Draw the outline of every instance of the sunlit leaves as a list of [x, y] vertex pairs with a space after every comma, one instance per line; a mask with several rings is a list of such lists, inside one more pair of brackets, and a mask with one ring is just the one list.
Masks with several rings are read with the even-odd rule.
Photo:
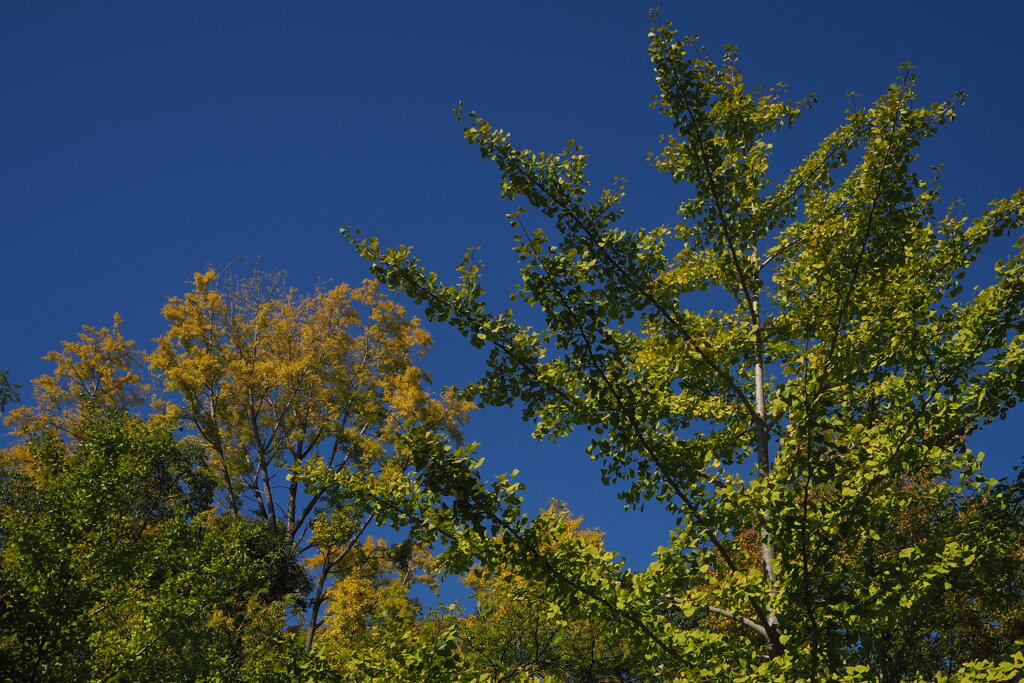
[[[583, 599], [597, 610], [613, 595], [617, 618], [633, 626], [632, 647], [674, 675], [710, 680], [913, 678], [964, 667], [965, 680], [984, 668], [969, 659], [1009, 658], [1018, 623], [1017, 607], [990, 619], [1002, 600], [1021, 605], [1019, 590], [996, 601], [965, 576], [1010, 582], [1010, 551], [1021, 539], [1018, 522], [992, 526], [983, 522], [1009, 505], [978, 473], [980, 458], [964, 446], [969, 431], [1001, 416], [1020, 399], [1024, 300], [1019, 253], [998, 265], [991, 284], [964, 298], [961, 284], [988, 241], [1024, 225], [1024, 196], [1019, 192], [971, 222], [954, 206], [943, 214], [938, 176], [916, 171], [918, 147], [953, 119], [964, 97], [920, 105], [912, 70], [902, 65], [897, 81], [872, 103], [853, 105], [838, 128], [786, 175], [770, 167], [777, 132], [791, 125], [813, 98], [787, 103], [780, 87], [764, 91], [745, 84], [733, 47], [716, 63], [694, 39], [680, 39], [665, 24], [650, 31], [650, 53], [660, 91], [653, 104], [672, 122], [654, 166], [692, 188], [675, 226], [624, 228], [621, 183], [594, 193], [586, 176], [587, 155], [575, 140], [556, 155], [516, 148], [509, 134], [476, 114], [456, 110], [467, 140], [498, 167], [501, 196], [533, 207], [509, 213], [522, 280], [511, 299], [536, 309], [522, 319], [544, 321], [538, 329], [483, 304], [479, 267], [467, 259], [454, 286], [423, 268], [407, 247], [389, 249], [347, 233], [381, 280], [426, 305], [427, 317], [452, 324], [475, 346], [489, 349], [489, 371], [472, 389], [483, 404], [520, 404], [537, 437], [556, 439], [583, 428], [593, 436], [588, 452], [628, 506], [662, 505], [679, 523], [647, 573], [627, 576], [561, 555], [527, 554], [535, 528], [510, 537], [524, 548], [519, 573], [549, 568], [558, 611]], [[666, 621], [665, 605], [695, 623]], [[1001, 629], [1003, 643], [989, 640], [985, 628]], [[990, 664], [1012, 676], [1017, 663]]]
[[202, 451], [131, 419], [107, 415], [79, 420], [77, 441], [72, 445], [52, 440], [31, 445], [34, 467], [30, 474], [8, 470], [3, 473], [0, 530], [0, 600], [3, 604], [0, 652], [5, 674], [13, 680], [86, 680], [128, 677], [143, 681], [228, 676], [247, 660], [246, 645], [279, 635], [285, 606], [309, 588], [286, 543], [254, 520], [218, 516], [208, 511], [209, 493], [195, 469], [203, 457]]
[[362, 557], [363, 536], [371, 524], [393, 521], [397, 527], [409, 520], [380, 511], [379, 498], [389, 500], [402, 489], [415, 498], [417, 491], [406, 475], [413, 462], [403, 444], [411, 430], [427, 427], [458, 439], [458, 427], [471, 404], [447, 390], [440, 399], [427, 392], [428, 376], [417, 364], [430, 342], [429, 335], [395, 303], [382, 296], [370, 280], [355, 288], [342, 285], [306, 296], [286, 287], [281, 276], [255, 272], [248, 278], [218, 277], [213, 270], [195, 275], [193, 292], [171, 299], [162, 311], [171, 325], [148, 360], [171, 398], [164, 411], [163, 420], [183, 420], [209, 452], [209, 471], [220, 480], [223, 509], [255, 515], [283, 534], [302, 552], [310, 552], [306, 567], [317, 578], [307, 628], [307, 646], [321, 625], [320, 609], [340, 596], [353, 575], [342, 572], [354, 556]]
[[53, 373], [32, 380], [35, 405], [24, 405], [12, 410], [4, 421], [24, 438], [36, 438], [48, 434], [58, 434], [62, 437], [76, 437], [81, 430], [80, 423], [85, 414], [133, 409], [144, 404], [149, 387], [142, 382], [143, 354], [136, 347], [134, 341], [124, 337], [121, 331], [122, 318], [115, 314], [112, 328], [84, 326], [76, 341], [64, 342], [60, 350], [48, 353], [42, 358], [55, 364]]

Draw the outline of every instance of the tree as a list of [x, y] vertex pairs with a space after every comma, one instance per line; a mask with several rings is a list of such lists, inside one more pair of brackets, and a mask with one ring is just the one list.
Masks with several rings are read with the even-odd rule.
[[4, 421], [24, 442], [55, 435], [69, 440], [80, 436], [82, 420], [88, 415], [108, 411], [132, 411], [144, 406], [150, 387], [142, 382], [144, 357], [133, 341], [124, 337], [121, 331], [122, 319], [115, 313], [112, 328], [84, 326], [76, 341], [64, 342], [61, 349], [48, 352], [42, 359], [54, 363], [53, 373], [32, 380], [35, 405], [23, 405], [11, 411]]
[[[409, 455], [400, 451], [403, 434], [415, 427], [429, 428], [459, 439], [458, 426], [470, 404], [451, 395], [433, 399], [424, 388], [430, 377], [416, 364], [429, 344], [429, 335], [396, 304], [380, 295], [374, 282], [353, 288], [343, 285], [305, 297], [284, 286], [282, 277], [255, 272], [248, 278], [219, 277], [212, 271], [195, 275], [195, 289], [183, 298], [172, 298], [162, 311], [171, 325], [148, 360], [164, 390], [181, 401], [164, 404], [161, 420], [172, 425], [181, 419], [209, 452], [209, 472], [219, 480], [219, 508], [233, 515], [250, 514], [286, 539], [297, 555], [305, 558], [314, 581], [306, 621], [306, 648], [312, 648], [332, 582], [342, 568], [359, 569], [351, 560], [359, 555], [367, 530], [379, 520], [354, 489], [371, 480], [380, 484], [374, 495], [388, 497], [410, 466]], [[314, 487], [308, 480], [309, 472], [340, 474], [331, 487]]]
[[338, 578], [328, 590], [329, 607], [326, 611], [323, 635], [319, 642], [320, 648], [334, 660], [345, 661], [352, 659], [359, 650], [376, 648], [380, 630], [398, 625], [410, 630], [416, 630], [424, 607], [420, 600], [409, 598], [410, 588], [419, 584], [437, 593], [439, 579], [433, 571], [433, 557], [429, 549], [413, 542], [390, 544], [384, 540], [370, 536], [356, 549], [345, 557], [344, 563], [336, 566], [334, 570]]
[[[769, 173], [773, 134], [793, 125], [812, 99], [786, 102], [777, 89], [747, 88], [733, 47], [715, 64], [693, 38], [679, 40], [669, 24], [650, 32], [650, 52], [660, 92], [654, 105], [671, 123], [655, 167], [693, 188], [674, 226], [624, 229], [621, 183], [592, 196], [585, 174], [587, 156], [572, 140], [559, 155], [515, 148], [506, 133], [473, 113], [455, 110], [468, 140], [499, 167], [502, 197], [532, 205], [509, 213], [523, 280], [512, 297], [541, 312], [545, 325], [539, 330], [484, 305], [479, 266], [467, 255], [454, 286], [423, 269], [407, 247], [386, 248], [346, 231], [379, 279], [425, 305], [428, 318], [452, 324], [475, 346], [489, 349], [487, 373], [471, 390], [481, 405], [520, 404], [537, 437], [555, 440], [579, 428], [593, 434], [589, 451], [627, 506], [661, 505], [678, 519], [670, 539], [648, 571], [633, 574], [608, 555], [531, 551], [531, 525], [492, 505], [494, 527], [516, 542], [495, 550], [467, 525], [449, 539], [495, 563], [515, 556], [519, 573], [540, 577], [560, 593], [562, 604], [584, 603], [614, 624], [646, 658], [652, 675], [700, 680], [899, 680], [955, 674], [962, 680], [1010, 680], [1024, 669], [1016, 625], [990, 621], [991, 639], [973, 638], [972, 663], [923, 651], [963, 627], [948, 622], [954, 612], [977, 621], [994, 606], [954, 580], [1013, 560], [1005, 550], [1020, 541], [1019, 527], [980, 524], [967, 510], [1004, 510], [1009, 501], [979, 474], [980, 457], [965, 448], [965, 434], [1005, 415], [1024, 392], [1024, 257], [1019, 250], [997, 266], [992, 283], [965, 297], [960, 286], [985, 244], [1024, 224], [1024, 192], [997, 202], [974, 221], [939, 205], [939, 173], [923, 178], [915, 169], [916, 147], [953, 119], [963, 97], [919, 106], [909, 66], [877, 101], [848, 110], [844, 122], [784, 178]], [[484, 487], [473, 478], [443, 490], [459, 499], [482, 500]], [[904, 643], [917, 653], [893, 661], [888, 635], [918, 628]], [[665, 617], [666, 604], [680, 611], [683, 622]]]
[[[165, 306], [169, 327], [148, 356], [122, 335], [119, 316], [110, 328], [85, 327], [80, 337], [45, 356], [55, 364], [54, 371], [33, 381], [35, 404], [18, 407], [6, 417], [20, 440], [2, 452], [3, 467], [11, 476], [33, 482], [47, 474], [37, 449], [43, 447], [67, 451], [90, 447], [98, 422], [104, 424], [131, 416], [159, 432], [184, 428], [183, 441], [200, 454], [188, 479], [208, 494], [185, 522], [191, 532], [234, 537], [255, 528], [263, 535], [241, 541], [296, 568], [309, 595], [280, 594], [263, 616], [276, 623], [277, 640], [251, 641], [244, 646], [264, 653], [244, 658], [245, 667], [260, 665], [272, 681], [289, 671], [311, 675], [324, 661], [317, 652], [309, 653], [320, 630], [338, 628], [337, 614], [359, 600], [418, 615], [418, 605], [406, 596], [411, 582], [382, 579], [401, 562], [384, 571], [381, 557], [399, 558], [405, 552], [426, 572], [426, 548], [413, 537], [404, 511], [379, 509], [379, 502], [406, 495], [410, 504], [429, 506], [415, 481], [405, 434], [428, 429], [451, 440], [459, 440], [458, 426], [471, 404], [449, 393], [434, 399], [425, 388], [430, 379], [417, 364], [430, 341], [426, 332], [368, 282], [355, 289], [344, 285], [305, 296], [285, 287], [282, 276], [256, 272], [250, 278], [219, 277], [212, 271], [195, 276], [195, 290]], [[397, 542], [366, 551], [367, 533], [386, 523], [406, 535]], [[231, 570], [230, 562], [246, 562], [237, 552], [211, 565], [211, 575]], [[292, 651], [291, 631], [302, 627], [303, 656], [280, 655]], [[119, 495], [132, 497], [136, 483], [124, 480]], [[372, 609], [358, 616], [372, 621], [381, 617]], [[225, 623], [246, 624], [225, 612]], [[153, 376], [145, 383], [147, 360]], [[340, 603], [324, 617], [335, 597]], [[421, 572], [415, 581], [432, 580]], [[344, 595], [346, 586], [359, 594]]]
[[[463, 579], [463, 584], [472, 589], [476, 610], [461, 620], [458, 630], [460, 646], [468, 670], [485, 673], [497, 680], [509, 680], [518, 676], [528, 680], [575, 681], [627, 681], [633, 679], [623, 639], [614, 637], [604, 622], [585, 613], [567, 614], [550, 609], [554, 597], [543, 582], [527, 579], [504, 568], [478, 566]], [[578, 543], [604, 553], [603, 532], [581, 528], [582, 519], [571, 515], [564, 504], [553, 504], [541, 512], [541, 517], [552, 524], [552, 532], [540, 547], [548, 553], [554, 544]]]
[[7, 680], [233, 680], [252, 663], [252, 654], [263, 643], [280, 639], [284, 605], [308, 590], [307, 578], [289, 553], [282, 553], [280, 541], [263, 525], [250, 520], [216, 515], [209, 510], [210, 485], [197, 469], [205, 456], [197, 446], [175, 442], [167, 432], [152, 430], [137, 419], [111, 414], [80, 420], [79, 439], [72, 444], [54, 439], [33, 442], [28, 448], [34, 467], [3, 471], [0, 480], [0, 628], [0, 666]]

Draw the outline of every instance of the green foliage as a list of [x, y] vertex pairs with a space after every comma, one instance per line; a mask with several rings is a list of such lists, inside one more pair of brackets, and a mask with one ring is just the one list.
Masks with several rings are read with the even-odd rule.
[[[381, 280], [424, 305], [428, 318], [453, 324], [473, 346], [489, 349], [488, 372], [471, 390], [482, 405], [520, 405], [538, 438], [557, 439], [579, 428], [591, 432], [590, 454], [626, 506], [661, 505], [678, 520], [656, 562], [644, 573], [631, 573], [609, 555], [569, 545], [540, 551], [545, 521], [524, 521], [513, 500], [496, 498], [463, 468], [458, 488], [437, 479], [427, 487], [453, 497], [449, 517], [431, 523], [463, 554], [547, 584], [556, 611], [586, 609], [623, 635], [652, 675], [700, 680], [931, 680], [1010, 679], [1021, 671], [1019, 598], [991, 588], [1017, 576], [1020, 525], [988, 523], [1006, 512], [1009, 500], [980, 475], [980, 457], [964, 447], [967, 433], [1005, 415], [1024, 393], [1024, 251], [997, 265], [990, 284], [965, 297], [961, 282], [987, 243], [1024, 225], [1024, 191], [994, 203], [974, 221], [940, 205], [938, 176], [918, 176], [916, 148], [954, 118], [963, 98], [921, 105], [908, 66], [875, 102], [850, 109], [841, 125], [782, 179], [770, 172], [771, 141], [813, 101], [786, 102], [779, 91], [747, 87], [731, 47], [717, 64], [691, 39], [680, 40], [668, 24], [650, 31], [650, 52], [660, 91], [654, 105], [671, 124], [655, 166], [692, 190], [674, 226], [623, 228], [622, 185], [591, 193], [583, 148], [571, 140], [559, 155], [518, 149], [503, 130], [459, 108], [467, 140], [501, 171], [501, 196], [531, 205], [509, 213], [523, 282], [511, 296], [541, 313], [541, 329], [518, 322], [514, 311], [492, 312], [483, 301], [479, 267], [467, 257], [453, 286], [422, 268], [406, 246], [383, 250], [377, 241], [346, 232]], [[504, 540], [500, 546], [481, 535], [485, 512]], [[428, 438], [421, 447], [439, 455], [443, 450]], [[666, 608], [680, 611], [682, 621], [665, 618]]]
[[[499, 168], [501, 196], [530, 205], [510, 212], [522, 282], [511, 296], [541, 327], [484, 305], [480, 267], [467, 255], [454, 286], [422, 268], [407, 247], [389, 249], [347, 233], [377, 275], [489, 353], [487, 374], [465, 394], [430, 395], [419, 361], [430, 337], [372, 282], [302, 296], [262, 273], [244, 281], [197, 273], [194, 290], [164, 307], [170, 328], [147, 357], [114, 327], [90, 329], [49, 356], [56, 370], [34, 382], [35, 406], [19, 406], [6, 418], [22, 440], [0, 454], [0, 670], [9, 680], [402, 681], [566, 680], [1010, 681], [1024, 674], [1024, 483], [987, 481], [965, 441], [971, 431], [1003, 416], [1024, 394], [1024, 254], [1020, 240], [985, 285], [965, 296], [961, 286], [987, 243], [1024, 225], [1024, 192], [996, 202], [974, 221], [940, 205], [938, 176], [918, 176], [916, 148], [954, 118], [963, 98], [920, 105], [909, 68], [873, 103], [848, 110], [842, 124], [785, 176], [771, 169], [772, 142], [814, 99], [786, 102], [780, 90], [749, 88], [731, 47], [719, 63], [666, 24], [650, 31], [650, 53], [660, 90], [654, 105], [670, 122], [654, 166], [690, 188], [674, 226], [624, 228], [623, 184], [592, 193], [582, 147], [571, 140], [559, 155], [518, 149], [503, 130], [460, 108], [466, 139]], [[557, 440], [579, 429], [592, 435], [588, 454], [626, 507], [662, 506], [676, 521], [651, 567], [634, 572], [564, 508], [524, 515], [515, 473], [485, 483], [475, 445], [462, 445], [458, 428], [473, 399], [484, 405], [518, 405], [540, 439]], [[466, 575], [477, 610], [429, 612], [409, 592], [416, 583], [434, 589], [440, 572]], [[143, 421], [145, 360], [168, 399]], [[374, 525], [392, 527], [407, 540], [392, 544], [367, 535]], [[5, 371], [0, 373], [0, 411], [17, 398]], [[167, 431], [184, 426], [188, 435], [178, 442]]]
[[[381, 502], [408, 495], [408, 505], [427, 509], [409, 451], [407, 433], [430, 428], [442, 438], [459, 439], [458, 427], [471, 405], [450, 392], [438, 398], [428, 392], [429, 376], [416, 364], [431, 342], [428, 334], [369, 280], [356, 288], [343, 285], [304, 296], [284, 285], [283, 275], [257, 272], [242, 278], [212, 271], [196, 274], [194, 291], [171, 299], [162, 310], [170, 325], [148, 355], [122, 334], [118, 315], [111, 328], [84, 327], [80, 336], [44, 357], [56, 365], [51, 373], [33, 380], [34, 404], [17, 407], [5, 418], [20, 440], [0, 453], [7, 471], [30, 482], [53, 474], [41, 446], [58, 453], [84, 448], [94, 439], [98, 424], [132, 415], [155, 431], [184, 429], [192, 465], [175, 471], [185, 482], [189, 500], [182, 502], [191, 534], [208, 525], [211, 537], [234, 534], [235, 519], [264, 534], [245, 541], [262, 561], [285, 561], [268, 590], [275, 605], [298, 586], [309, 588], [308, 600], [292, 600], [259, 617], [277, 628], [304, 628], [304, 651], [311, 651], [320, 629], [351, 630], [355, 620], [377, 621], [392, 611], [412, 614], [419, 606], [406, 595], [413, 582], [433, 583], [428, 552], [415, 540], [362, 553], [366, 534], [378, 523], [407, 528], [413, 516], [399, 505], [384, 510]], [[414, 580], [396, 580], [378, 557], [411, 548], [422, 571]], [[126, 476], [108, 483], [117, 496], [137, 496], [137, 483]], [[81, 518], [84, 533], [105, 523], [102, 510], [97, 518]], [[211, 562], [211, 577], [231, 570], [230, 562]], [[87, 475], [77, 470], [68, 486], [87, 485]], [[146, 362], [153, 373], [151, 385], [143, 383]], [[238, 554], [217, 556], [242, 562]], [[335, 618], [348, 609], [348, 619]]]
[[280, 638], [283, 610], [309, 587], [290, 552], [290, 546], [261, 525], [238, 517], [221, 517], [206, 511], [211, 490], [196, 469], [203, 457], [201, 449], [177, 443], [165, 432], [153, 431], [137, 420], [108, 415], [82, 421], [83, 439], [72, 446], [54, 439], [31, 444], [32, 468], [3, 471], [3, 515], [0, 519], [0, 634], [0, 666], [12, 680], [174, 680], [208, 678], [231, 680], [245, 666], [251, 646], [269, 638]]
[[[490, 568], [479, 566], [463, 580], [472, 590], [477, 609], [460, 622], [458, 632], [463, 655], [470, 669], [503, 681], [516, 676], [554, 681], [596, 681], [631, 680], [626, 641], [612, 635], [613, 631], [604, 620], [583, 612], [568, 614], [556, 608], [557, 592], [550, 591], [546, 582], [527, 579], [502, 567]], [[581, 519], [572, 517], [564, 505], [553, 505], [540, 514], [543, 520], [552, 524], [551, 533], [540, 547], [545, 554], [554, 554], [559, 546], [576, 544], [600, 554], [604, 552], [602, 533], [580, 528]]]

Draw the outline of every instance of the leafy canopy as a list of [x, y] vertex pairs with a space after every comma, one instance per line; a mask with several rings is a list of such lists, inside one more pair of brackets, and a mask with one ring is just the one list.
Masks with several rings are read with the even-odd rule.
[[[286, 287], [281, 276], [257, 272], [241, 279], [212, 271], [196, 274], [192, 291], [170, 300], [163, 310], [169, 326], [149, 355], [123, 336], [119, 316], [110, 328], [85, 327], [79, 337], [46, 356], [54, 371], [33, 381], [34, 404], [16, 407], [6, 418], [20, 440], [0, 453], [0, 483], [22, 500], [36, 500], [28, 515], [60, 527], [73, 518], [79, 534], [73, 542], [26, 525], [35, 535], [0, 547], [0, 560], [27, 570], [16, 581], [20, 592], [60, 595], [63, 564], [88, 565], [95, 554], [89, 546], [114, 547], [150, 558], [143, 568], [119, 558], [129, 577], [103, 569], [80, 579], [88, 595], [68, 609], [115, 613], [96, 604], [95, 593], [106, 591], [148, 620], [131, 572], [179, 573], [184, 584], [202, 591], [208, 582], [237, 586], [242, 608], [216, 608], [214, 615], [161, 603], [181, 629], [193, 629], [195, 655], [184, 677], [219, 676], [217, 660], [228, 658], [235, 672], [250, 665], [269, 671], [320, 667], [325, 652], [340, 660], [340, 643], [359, 633], [361, 648], [376, 625], [396, 614], [411, 623], [423, 606], [408, 595], [413, 582], [436, 586], [426, 545], [410, 530], [409, 517], [380, 504], [407, 495], [411, 504], [431, 507], [412, 470], [407, 433], [428, 430], [456, 442], [469, 403], [449, 392], [431, 395], [428, 377], [418, 363], [431, 340], [425, 331], [372, 282], [303, 294]], [[120, 508], [149, 505], [147, 477], [157, 477], [162, 486], [180, 484], [188, 494], [171, 542], [146, 526], [157, 514], [122, 520]], [[79, 644], [69, 650], [84, 670], [104, 671], [102, 648], [88, 638], [108, 638], [101, 626], [75, 612], [46, 618], [78, 624]], [[253, 555], [224, 548], [197, 579], [179, 565], [234, 539]], [[142, 630], [137, 638], [154, 642], [145, 651], [173, 648], [176, 630]], [[268, 588], [242, 579], [266, 560], [281, 572]], [[18, 507], [0, 508], [0, 525], [14, 530], [24, 526]], [[166, 440], [158, 449], [144, 438], [121, 438], [124, 423]], [[58, 664], [49, 645], [32, 666], [53, 669]], [[387, 543], [380, 539], [380, 525], [395, 527]], [[182, 444], [172, 444], [168, 432], [183, 429]], [[19, 603], [17, 618], [30, 622], [24, 611], [37, 608]], [[91, 454], [90, 466], [79, 468], [79, 453]], [[131, 536], [134, 532], [159, 545], [159, 551]], [[246, 641], [250, 624], [266, 625]], [[205, 629], [207, 619], [219, 620], [219, 629]], [[34, 553], [32, 562], [22, 562], [22, 552]]]
[[[1020, 525], [984, 521], [1010, 502], [979, 474], [980, 457], [964, 446], [967, 433], [1006, 414], [1024, 392], [1024, 257], [1019, 239], [1010, 258], [998, 264], [989, 284], [965, 296], [961, 284], [986, 244], [1024, 224], [1024, 192], [997, 201], [974, 220], [941, 205], [938, 173], [919, 175], [916, 148], [954, 119], [963, 97], [921, 105], [909, 66], [875, 102], [848, 110], [844, 122], [780, 180], [770, 167], [774, 134], [793, 125], [811, 101], [787, 102], [778, 89], [751, 88], [743, 79], [733, 47], [716, 63], [692, 38], [680, 39], [669, 24], [652, 28], [649, 49], [659, 89], [654, 105], [670, 125], [654, 165], [691, 190], [673, 226], [625, 227], [621, 184], [594, 193], [586, 176], [587, 155], [574, 141], [557, 155], [515, 147], [506, 132], [473, 113], [456, 110], [468, 141], [499, 168], [501, 196], [530, 205], [508, 213], [523, 281], [511, 296], [544, 316], [539, 328], [519, 322], [513, 310], [493, 311], [484, 303], [480, 269], [467, 255], [455, 285], [424, 269], [408, 247], [387, 248], [344, 230], [381, 280], [424, 305], [427, 317], [454, 325], [474, 346], [488, 349], [488, 372], [470, 391], [482, 405], [520, 405], [538, 438], [557, 439], [580, 428], [593, 435], [588, 451], [626, 506], [661, 505], [678, 520], [650, 569], [633, 573], [609, 554], [537, 550], [532, 526], [507, 502], [493, 505], [494, 526], [507, 542], [499, 549], [468, 527], [450, 536], [454, 547], [469, 547], [487, 562], [511, 562], [523, 575], [541, 577], [555, 606], [583, 604], [621, 630], [655, 675], [700, 680], [827, 680], [946, 680], [1009, 680], [1024, 668], [1018, 618], [987, 618], [999, 606], [978, 600], [976, 581], [1011, 582]], [[468, 481], [455, 500], [482, 500], [484, 484]]]
[[177, 680], [210, 677], [229, 680], [253, 664], [252, 645], [280, 637], [286, 601], [298, 599], [305, 588], [306, 577], [269, 528], [247, 518], [219, 516], [208, 509], [210, 488], [196, 469], [204, 455], [196, 446], [175, 442], [167, 432], [153, 430], [137, 419], [108, 415], [81, 420], [77, 442], [37, 441], [28, 446], [34, 468], [0, 470], [0, 600], [5, 606], [0, 617], [0, 667], [11, 680]]

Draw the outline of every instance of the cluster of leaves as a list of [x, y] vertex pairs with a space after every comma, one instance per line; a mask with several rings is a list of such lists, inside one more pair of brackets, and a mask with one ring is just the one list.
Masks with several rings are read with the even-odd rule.
[[[307, 647], [312, 646], [332, 579], [351, 563], [368, 528], [382, 520], [358, 496], [355, 481], [371, 488], [370, 498], [385, 499], [406, 479], [411, 457], [401, 449], [401, 441], [411, 428], [433, 429], [459, 441], [458, 427], [470, 405], [450, 394], [434, 399], [424, 388], [429, 379], [416, 363], [429, 344], [429, 335], [396, 304], [381, 296], [373, 281], [354, 289], [344, 285], [302, 297], [274, 277], [258, 273], [247, 279], [219, 277], [213, 271], [196, 275], [194, 291], [169, 302], [163, 311], [170, 324], [148, 360], [165, 390], [181, 398], [161, 405], [157, 420], [167, 424], [185, 423], [210, 454], [208, 466], [221, 483], [219, 507], [235, 514], [246, 511], [285, 535], [316, 578], [306, 619]], [[337, 476], [330, 486], [313, 484], [315, 476], [321, 481]]]
[[201, 449], [175, 442], [167, 432], [155, 431], [138, 420], [115, 415], [81, 421], [81, 439], [72, 444], [53, 439], [34, 443], [27, 448], [34, 467], [4, 471], [0, 528], [0, 600], [3, 604], [0, 631], [0, 667], [11, 680], [192, 680], [201, 674], [230, 679], [248, 666], [250, 642], [280, 636], [285, 597], [302, 592], [306, 579], [282, 539], [264, 526], [247, 519], [214, 514], [209, 508], [210, 485], [195, 469], [203, 456]]
[[[471, 390], [482, 405], [520, 405], [539, 438], [556, 439], [581, 428], [593, 434], [589, 452], [627, 507], [660, 505], [678, 520], [656, 563], [635, 574], [609, 556], [537, 551], [536, 524], [504, 517], [507, 550], [488, 557], [527, 577], [544, 575], [561, 609], [585, 605], [620, 630], [651, 675], [699, 680], [902, 680], [957, 675], [962, 680], [1010, 680], [1024, 669], [1020, 640], [1019, 527], [1010, 497], [980, 474], [980, 457], [965, 448], [965, 434], [1004, 415], [1024, 394], [1024, 250], [998, 265], [990, 284], [965, 298], [961, 284], [986, 243], [1024, 227], [1024, 191], [996, 202], [975, 221], [939, 208], [939, 179], [916, 174], [917, 147], [955, 117], [963, 97], [920, 106], [909, 66], [876, 102], [848, 110], [845, 122], [781, 180], [769, 173], [774, 134], [793, 125], [813, 98], [794, 103], [745, 84], [732, 47], [717, 64], [696, 43], [663, 24], [650, 32], [650, 53], [661, 92], [653, 104], [672, 124], [655, 166], [693, 189], [672, 226], [624, 229], [621, 184], [591, 196], [582, 147], [571, 141], [559, 155], [513, 147], [509, 135], [473, 113], [455, 112], [468, 122], [465, 138], [501, 171], [501, 196], [530, 204], [509, 214], [523, 280], [511, 296], [540, 312], [543, 328], [520, 323], [513, 311], [494, 312], [484, 303], [479, 267], [467, 259], [454, 286], [423, 268], [408, 247], [382, 248], [377, 241], [345, 231], [379, 279], [424, 305], [428, 317], [454, 325], [474, 346], [488, 348], [488, 372]], [[666, 615], [665, 604], [680, 612], [680, 622]]]
[[[425, 389], [429, 379], [416, 363], [429, 343], [428, 335], [370, 282], [301, 296], [284, 286], [280, 277], [256, 272], [249, 278], [218, 277], [213, 271], [196, 275], [193, 291], [166, 304], [169, 328], [148, 355], [123, 335], [119, 316], [110, 328], [85, 327], [79, 337], [46, 356], [54, 371], [33, 381], [34, 402], [11, 409], [6, 421], [18, 439], [2, 453], [3, 503], [0, 518], [5, 634], [0, 651], [8, 669], [24, 679], [81, 680], [91, 678], [247, 680], [329, 670], [323, 661], [349, 658], [381, 621], [419, 617], [423, 605], [408, 596], [414, 583], [437, 587], [425, 545], [413, 537], [393, 544], [366, 535], [377, 526], [409, 527], [408, 515], [377, 511], [404, 490], [416, 501], [420, 496], [406, 437], [409, 431], [431, 429], [446, 440], [459, 441], [458, 426], [470, 404], [449, 393], [436, 399]], [[16, 397], [4, 374], [5, 399]]]
[[[164, 307], [169, 327], [148, 356], [113, 328], [90, 328], [49, 356], [55, 371], [34, 382], [35, 405], [14, 408], [6, 418], [19, 438], [0, 462], [0, 666], [20, 680], [611, 681], [1010, 681], [1024, 675], [1024, 508], [1021, 483], [987, 481], [964, 439], [974, 429], [1002, 417], [1024, 395], [1024, 249], [998, 265], [989, 285], [964, 296], [961, 285], [986, 243], [1024, 228], [1024, 192], [996, 202], [974, 221], [940, 206], [938, 177], [921, 178], [914, 169], [918, 146], [954, 118], [962, 99], [919, 105], [910, 68], [876, 102], [847, 111], [845, 122], [782, 179], [770, 173], [771, 141], [811, 104], [745, 85], [733, 48], [716, 64], [697, 43], [660, 24], [648, 36], [660, 93], [653, 104], [671, 123], [655, 166], [692, 189], [673, 226], [625, 228], [621, 184], [591, 196], [583, 148], [572, 141], [560, 155], [518, 149], [503, 130], [459, 109], [467, 140], [499, 167], [502, 196], [529, 204], [508, 214], [523, 280], [511, 297], [544, 323], [539, 329], [484, 304], [480, 267], [467, 257], [453, 286], [423, 268], [407, 247], [390, 248], [347, 232], [380, 281], [403, 292], [489, 354], [487, 374], [467, 391], [431, 394], [419, 363], [430, 337], [372, 282], [301, 296], [273, 275], [239, 279], [197, 273], [192, 291]], [[474, 445], [463, 445], [459, 429], [472, 404], [520, 406], [538, 438], [556, 440], [580, 429], [592, 434], [588, 453], [626, 508], [661, 505], [676, 521], [652, 565], [633, 571], [563, 507], [525, 515], [515, 473], [485, 483]], [[475, 609], [425, 610], [415, 591], [435, 591], [441, 574], [459, 575], [474, 594]], [[0, 377], [0, 410], [16, 397], [5, 372]]]
[[[507, 680], [516, 676], [529, 679], [584, 681], [633, 680], [627, 640], [614, 634], [606, 620], [586, 612], [564, 613], [544, 580], [527, 578], [509, 570], [508, 565], [498, 565], [493, 567], [477, 566], [463, 581], [472, 590], [478, 609], [460, 622], [458, 634], [468, 668], [493, 676], [497, 680]], [[600, 532], [581, 528], [582, 519], [572, 517], [564, 506], [554, 505], [541, 512], [538, 520], [551, 525], [546, 539], [538, 544], [538, 549], [547, 554], [555, 554], [568, 545], [575, 544], [599, 554], [604, 554], [603, 536]]]

